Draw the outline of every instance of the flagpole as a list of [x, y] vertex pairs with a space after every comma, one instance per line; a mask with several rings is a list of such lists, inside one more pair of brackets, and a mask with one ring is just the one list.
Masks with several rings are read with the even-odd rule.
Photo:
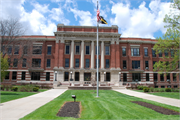
[[[96, 64], [97, 62], [96, 68], [97, 66], [97, 96], [95, 97], [99, 97], [99, 87], [98, 89], [99, 85], [99, 79], [98, 81], [99, 77], [98, 70], [99, 65], [98, 60], [99, 53], [98, 52], [98, 29], [99, 25], [97, 20], [97, 47], [96, 45], [97, 49], [97, 59]], [[98, 0], [97, 2], [97, 7], [98, 5]]]

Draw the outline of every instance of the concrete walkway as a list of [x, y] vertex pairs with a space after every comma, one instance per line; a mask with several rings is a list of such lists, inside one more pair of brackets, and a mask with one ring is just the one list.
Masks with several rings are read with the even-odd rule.
[[0, 108], [0, 120], [17, 120], [23, 117], [32, 112], [38, 108], [49, 102], [63, 93], [68, 89], [53, 89], [40, 93], [30, 96], [23, 98], [21, 98], [16, 100], [8, 101], [10, 102], [1, 103]]
[[131, 90], [124, 89], [121, 89], [117, 90], [113, 90], [124, 94], [128, 94], [127, 95], [136, 97], [145, 99], [150, 100], [161, 103], [177, 107], [180, 107], [180, 100], [179, 99], [175, 99], [163, 97], [152, 95], [145, 93], [138, 92]]

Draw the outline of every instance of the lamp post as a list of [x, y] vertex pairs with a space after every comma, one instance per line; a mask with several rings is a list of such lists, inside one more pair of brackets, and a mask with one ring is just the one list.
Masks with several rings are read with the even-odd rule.
[[72, 81], [72, 71], [69, 73], [71, 73], [71, 77], [70, 81]]
[[104, 81], [106, 81], [105, 77], [106, 73], [105, 71], [104, 73]]

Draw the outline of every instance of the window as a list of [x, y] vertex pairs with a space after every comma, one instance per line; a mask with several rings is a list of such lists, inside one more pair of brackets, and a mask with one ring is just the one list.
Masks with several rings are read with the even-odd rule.
[[174, 57], [174, 50], [171, 50], [171, 57]]
[[42, 46], [40, 45], [41, 46], [37, 45], [34, 45], [33, 48], [33, 54], [42, 54]]
[[123, 73], [123, 81], [127, 81], [127, 73]]
[[19, 46], [15, 46], [14, 53], [15, 54], [19, 54]]
[[126, 56], [126, 48], [122, 48], [122, 55], [125, 56]]
[[49, 81], [50, 79], [50, 72], [46, 72], [46, 81]]
[[162, 57], [162, 51], [159, 50], [159, 57]]
[[9, 72], [8, 72], [5, 77], [5, 80], [9, 80]]
[[18, 63], [18, 59], [15, 58], [13, 63], [13, 67], [17, 67]]
[[8, 54], [12, 54], [12, 46], [8, 46]]
[[31, 80], [35, 80], [39, 81], [40, 79], [40, 72], [31, 72]]
[[65, 60], [65, 67], [69, 67], [69, 59], [67, 57]]
[[[100, 66], [100, 59], [98, 59], [98, 69]], [[97, 58], [96, 60], [96, 64], [95, 68], [97, 68]]]
[[75, 59], [75, 67], [78, 68], [79, 68], [79, 59]]
[[12, 74], [12, 80], [16, 80], [17, 76], [17, 72], [13, 71]]
[[171, 88], [171, 85], [168, 85], [167, 88]]
[[80, 54], [80, 46], [78, 44], [76, 47], [76, 54]]
[[139, 56], [139, 48], [131, 48], [131, 56]]
[[123, 69], [126, 69], [126, 62], [127, 61], [123, 60]]
[[89, 55], [90, 53], [90, 47], [88, 46], [86, 46], [86, 55]]
[[70, 48], [69, 44], [68, 46], [67, 44], [65, 48], [65, 53], [68, 54], [69, 54]]
[[146, 81], [149, 81], [149, 73], [146, 73]]
[[29, 47], [25, 46], [23, 48], [23, 54], [27, 54], [27, 50], [28, 48]]
[[153, 68], [154, 70], [154, 65], [156, 62], [157, 61], [153, 61]]
[[25, 78], [26, 72], [22, 72], [21, 80], [25, 80]]
[[51, 47], [53, 46], [47, 46], [47, 54], [50, 55], [51, 55]]
[[32, 59], [32, 67], [41, 67], [41, 59]]
[[156, 57], [155, 49], [154, 51], [152, 48], [152, 57]]
[[160, 74], [160, 80], [163, 81], [164, 81], [164, 74]]
[[[110, 81], [110, 72], [107, 72], [106, 75], [106, 81]], [[96, 75], [97, 75], [97, 74], [96, 73]], [[100, 77], [100, 74], [99, 75]], [[99, 79], [100, 81], [100, 78]]]
[[168, 50], [166, 50], [164, 51], [165, 57], [168, 57]]
[[140, 69], [140, 61], [132, 61], [132, 69]]
[[22, 67], [26, 67], [26, 58], [23, 58], [23, 60]]
[[50, 67], [51, 65], [51, 59], [47, 59], [47, 67]]
[[147, 56], [148, 56], [148, 48], [144, 48], [144, 55]]
[[89, 63], [90, 65], [89, 59], [86, 59], [86, 68], [89, 68]]
[[75, 72], [75, 81], [79, 81], [79, 72]]
[[141, 81], [141, 74], [139, 73], [132, 73], [132, 80], [135, 81]]
[[64, 72], [64, 81], [69, 81], [69, 72]]
[[161, 86], [161, 88], [165, 88], [165, 86]]
[[55, 81], [57, 81], [57, 71], [55, 71]]
[[[100, 55], [100, 46], [98, 46], [98, 55]], [[96, 51], [95, 52], [96, 56], [97, 54], [97, 45], [95, 48]]]
[[176, 85], [174, 85], [174, 88], [178, 88], [178, 86]]
[[148, 61], [145, 61], [145, 69], [148, 69], [149, 68], [148, 63]]
[[157, 82], [158, 80], [158, 74], [157, 73], [153, 73], [154, 77], [154, 81]]
[[6, 49], [5, 51], [5, 46], [2, 46], [2, 51], [4, 56]]
[[176, 81], [176, 73], [173, 73], [173, 81]]
[[170, 82], [170, 74], [167, 74], [167, 81]]
[[105, 55], [110, 55], [109, 46], [105, 46]]
[[109, 60], [110, 59], [106, 59], [106, 68], [109, 68], [110, 67]]

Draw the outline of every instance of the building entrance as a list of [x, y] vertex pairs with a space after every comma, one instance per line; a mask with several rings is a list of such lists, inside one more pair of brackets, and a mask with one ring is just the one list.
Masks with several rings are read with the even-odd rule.
[[91, 81], [91, 73], [84, 73], [84, 81]]

